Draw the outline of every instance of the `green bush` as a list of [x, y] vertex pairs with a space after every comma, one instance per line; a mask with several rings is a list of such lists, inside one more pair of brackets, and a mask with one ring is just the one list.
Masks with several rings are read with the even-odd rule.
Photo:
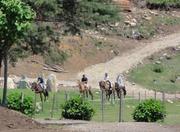
[[162, 73], [164, 70], [163, 66], [158, 64], [155, 64], [153, 68], [153, 71], [157, 73]]
[[9, 94], [7, 98], [8, 106], [9, 109], [11, 109], [22, 112], [22, 113], [31, 116], [29, 115], [33, 115], [34, 112], [33, 101], [32, 97], [28, 96], [23, 96], [23, 99], [21, 93], [19, 92], [15, 92], [10, 94]]
[[148, 99], [150, 100], [146, 100], [138, 105], [135, 109], [133, 114], [133, 118], [135, 121], [142, 122], [155, 122], [159, 120], [163, 120], [165, 118], [166, 114], [164, 105], [159, 101], [154, 100], [152, 99]]
[[95, 112], [94, 111], [94, 110], [90, 104], [82, 99], [83, 98], [77, 97], [75, 98], [73, 98], [67, 101], [66, 102], [62, 107], [63, 111], [62, 109], [62, 116], [67, 119], [73, 119], [78, 120], [76, 119], [83, 120], [91, 120], [91, 119]]

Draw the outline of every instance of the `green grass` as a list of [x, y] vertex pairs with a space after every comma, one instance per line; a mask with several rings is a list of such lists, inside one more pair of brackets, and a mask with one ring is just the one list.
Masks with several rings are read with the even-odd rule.
[[[119, 107], [118, 100], [116, 100], [114, 105], [111, 102], [105, 101], [104, 108], [104, 121], [107, 122], [118, 122], [119, 114]], [[166, 103], [167, 114], [167, 118], [165, 120], [164, 124], [180, 124], [180, 112], [179, 110], [180, 106], [180, 102], [176, 102], [172, 104], [168, 103]], [[138, 105], [138, 101], [129, 97], [128, 96], [124, 103], [123, 115], [123, 119], [125, 122], [132, 121], [133, 121], [132, 114], [134, 110], [134, 108]], [[53, 115], [53, 119], [61, 119], [61, 106], [65, 101], [65, 90], [61, 90], [61, 91], [56, 93], [55, 95], [56, 99], [55, 98], [55, 103]], [[98, 91], [96, 90], [93, 91], [95, 97], [94, 101], [88, 100], [92, 105], [95, 110], [95, 114], [92, 119], [92, 121], [102, 122], [101, 121], [101, 110], [100, 95]], [[33, 116], [33, 118], [49, 119], [51, 118], [52, 100], [52, 93], [50, 93], [50, 96], [48, 101], [44, 103], [44, 108], [43, 112], [41, 111]], [[35, 97], [34, 93], [30, 90], [21, 90], [15, 89], [17, 90], [8, 90], [8, 94], [13, 92], [16, 91], [22, 91], [25, 95], [29, 95], [30, 96]], [[69, 97], [79, 96], [78, 90], [72, 90], [72, 89], [67, 91]], [[0, 89], [0, 97], [2, 97], [2, 89]], [[41, 101], [40, 100], [39, 96], [37, 96], [37, 102]]]
[[[175, 80], [176, 76], [180, 76], [180, 53], [176, 54], [178, 55], [172, 57], [172, 59], [163, 59], [161, 64], [154, 64], [155, 60], [151, 63], [150, 63], [143, 65], [140, 66], [132, 70], [128, 77], [130, 81], [137, 83], [145, 87], [146, 88], [155, 90], [159, 91], [163, 91], [172, 93], [179, 92], [180, 90], [180, 81], [173, 82], [170, 80]], [[154, 72], [153, 69], [156, 69], [159, 68], [163, 71], [160, 73]]]

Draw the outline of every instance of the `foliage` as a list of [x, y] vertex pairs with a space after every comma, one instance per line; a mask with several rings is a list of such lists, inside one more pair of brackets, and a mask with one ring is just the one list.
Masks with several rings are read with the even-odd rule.
[[161, 102], [159, 101], [154, 100], [152, 99], [148, 99], [150, 100], [146, 100], [138, 105], [135, 109], [133, 115], [133, 119], [139, 122], [155, 122], [159, 120], [163, 120], [164, 119], [166, 115], [165, 108]]
[[8, 68], [7, 70], [8, 64], [8, 57], [10, 49], [11, 49], [19, 39], [23, 38], [24, 34], [29, 28], [31, 24], [31, 22], [35, 17], [35, 12], [28, 6], [20, 0], [1, 0], [0, 3], [0, 43], [1, 41], [0, 50], [0, 63], [1, 65], [1, 61], [4, 60], [4, 86], [3, 99], [2, 104], [5, 105], [6, 105], [7, 84], [7, 78]]
[[19, 111], [27, 115], [32, 115], [34, 114], [34, 110], [33, 101], [32, 97], [28, 96], [23, 96], [23, 98], [20, 92], [15, 92], [8, 95], [8, 97], [7, 102], [8, 100], [8, 108], [18, 111]]
[[152, 70], [157, 73], [162, 73], [163, 71], [163, 66], [160, 64], [155, 64]]
[[180, 6], [180, 1], [178, 0], [145, 0], [147, 1], [147, 5], [150, 5], [152, 7], [153, 6], [159, 8], [174, 7], [175, 7], [179, 8]]
[[62, 8], [63, 8], [63, 14], [66, 22], [69, 26], [67, 27], [73, 27], [75, 34], [78, 30], [79, 31], [80, 26], [82, 28], [95, 28], [97, 29], [99, 25], [106, 25], [106, 24], [115, 22], [119, 20], [119, 8], [116, 7], [114, 3], [113, 5], [111, 0], [84, 0], [80, 1], [74, 0], [64, 0]]
[[63, 111], [62, 109], [62, 115], [64, 118], [71, 119], [76, 119], [87, 120], [91, 120], [91, 119], [94, 114], [94, 110], [90, 104], [87, 102], [85, 100], [84, 102], [82, 98], [78, 97], [77, 98], [73, 98], [67, 101], [62, 107]]

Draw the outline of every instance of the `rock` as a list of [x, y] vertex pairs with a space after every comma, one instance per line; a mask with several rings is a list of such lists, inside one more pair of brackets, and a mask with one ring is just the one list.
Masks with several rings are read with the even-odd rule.
[[164, 58], [165, 57], [160, 57], [159, 60], [163, 60]]
[[116, 27], [119, 26], [119, 22], [116, 22], [114, 26]]
[[124, 21], [125, 24], [131, 26], [131, 27], [135, 27], [137, 24], [137, 23], [130, 21]]
[[148, 21], [150, 21], [152, 18], [148, 16], [144, 16], [143, 18]]
[[146, 2], [147, 4], [146, 0], [136, 0], [136, 3], [139, 8], [146, 8]]
[[139, 31], [135, 30], [132, 30], [132, 38], [135, 39], [136, 39], [140, 40], [142, 37]]
[[[16, 84], [14, 82], [12, 78], [8, 77], [7, 84], [8, 89], [15, 89], [16, 88]], [[0, 87], [2, 87], [3, 89], [4, 83], [4, 78], [0, 78]]]
[[135, 85], [135, 83], [132, 83], [132, 85]]
[[172, 104], [174, 102], [169, 99], [166, 101]]
[[167, 53], [164, 53], [163, 56], [167, 56]]
[[158, 13], [150, 10], [149, 13], [154, 14], [152, 15], [158, 16]]
[[161, 61], [157, 61], [154, 63], [158, 64], [161, 64]]

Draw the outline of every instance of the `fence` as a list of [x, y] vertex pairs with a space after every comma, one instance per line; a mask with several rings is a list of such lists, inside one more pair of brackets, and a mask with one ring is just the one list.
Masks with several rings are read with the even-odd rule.
[[[121, 100], [116, 97], [115, 101], [111, 95], [111, 97], [109, 101], [108, 102], [103, 92], [99, 91], [94, 91], [94, 100], [88, 99], [87, 99], [92, 105], [95, 109], [96, 112], [92, 120], [102, 122], [118, 122], [129, 121], [133, 121], [132, 116], [133, 111], [137, 104], [143, 100], [146, 99], [152, 98], [160, 100], [165, 103], [166, 101], [177, 100], [178, 100], [177, 95], [178, 94], [171, 95], [164, 93], [166, 92], [162, 92], [150, 91], [152, 92], [146, 91], [140, 92], [136, 91], [132, 91], [132, 93], [129, 93], [127, 97], [125, 99], [121, 94]], [[66, 90], [60, 91], [56, 93], [51, 94], [51, 96], [48, 102], [41, 103], [42, 108], [40, 112], [34, 116], [36, 117], [34, 118], [46, 118], [51, 119], [53, 118], [58, 119], [62, 118], [61, 115], [61, 105], [70, 98], [79, 95], [78, 91], [74, 89], [70, 89], [72, 90]]]
[[[96, 112], [92, 120], [102, 122], [116, 122], [129, 121], [133, 121], [132, 116], [134, 109], [138, 103], [145, 99], [153, 98], [156, 99], [160, 100], [164, 102], [169, 101], [179, 100], [179, 93], [177, 93], [172, 95], [164, 93], [166, 92], [146, 91], [131, 91], [126, 98], [123, 98], [119, 99], [116, 97], [115, 101], [111, 95], [111, 97], [109, 101], [108, 102], [105, 96], [101, 91], [95, 90], [93, 91], [94, 99], [94, 100], [89, 99], [85, 99], [90, 102], [94, 108]], [[71, 98], [79, 95], [79, 93], [78, 89], [72, 88], [66, 88], [68, 89], [63, 89], [59, 91], [56, 93], [50, 93], [49, 99], [45, 102], [41, 102], [40, 99], [39, 95], [34, 94], [32, 91], [30, 91], [34, 99], [34, 107], [36, 111], [36, 114], [32, 117], [36, 118], [51, 119], [58, 119], [62, 118], [61, 114], [62, 110], [61, 105]], [[21, 94], [23, 95], [21, 99], [23, 103], [23, 98], [25, 95]], [[0, 93], [1, 97], [3, 96]]]

